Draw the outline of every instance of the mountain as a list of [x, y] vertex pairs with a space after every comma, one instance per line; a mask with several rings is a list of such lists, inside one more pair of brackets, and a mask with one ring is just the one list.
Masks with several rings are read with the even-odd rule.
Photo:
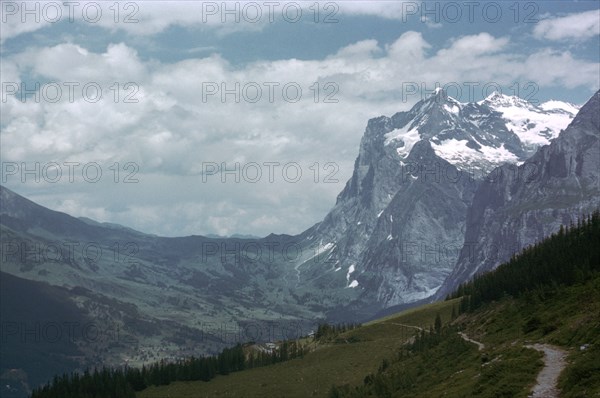
[[[167, 238], [142, 233], [119, 225], [80, 219], [40, 206], [0, 185], [0, 238], [3, 275], [11, 275], [41, 302], [60, 297], [57, 319], [93, 320], [107, 338], [92, 342], [79, 338], [70, 345], [75, 368], [103, 365], [139, 365], [148, 361], [214, 353], [233, 343], [245, 341], [271, 341], [305, 334], [323, 319], [346, 321], [371, 318], [382, 310], [401, 307], [430, 298], [454, 270], [464, 243], [464, 233], [472, 228], [466, 215], [486, 171], [507, 162], [514, 165], [527, 159], [535, 146], [557, 136], [573, 117], [574, 107], [558, 101], [535, 106], [517, 98], [494, 94], [477, 103], [460, 103], [439, 89], [430, 97], [419, 102], [408, 111], [369, 120], [362, 140], [352, 176], [323, 221], [296, 236], [272, 234], [264, 238], [203, 236]], [[11, 314], [28, 313], [18, 290], [11, 290], [15, 309]], [[25, 370], [32, 382], [47, 376], [33, 365]], [[40, 323], [38, 314], [18, 320], [25, 325]], [[65, 367], [64, 358], [53, 357], [56, 369]], [[3, 362], [1, 372], [13, 366]], [[15, 354], [2, 348], [2, 356]], [[51, 290], [29, 287], [44, 285]]]
[[335, 206], [322, 222], [306, 232], [307, 240], [324, 251], [327, 263], [299, 264], [299, 283], [317, 281], [322, 289], [352, 288], [357, 299], [348, 307], [349, 313], [369, 314], [387, 307], [418, 301], [433, 295], [453, 269], [463, 244], [467, 211], [479, 181], [492, 169], [504, 163], [516, 164], [525, 161], [537, 147], [558, 136], [573, 118], [577, 108], [569, 104], [555, 101], [536, 106], [519, 98], [493, 93], [481, 102], [462, 103], [448, 96], [444, 90], [438, 88], [432, 96], [415, 104], [409, 111], [370, 120], [361, 142], [352, 177], [338, 197]]
[[493, 170], [477, 189], [468, 212], [465, 239], [456, 266], [436, 295], [439, 300], [453, 290], [457, 285], [470, 279], [476, 274], [490, 270], [507, 260], [516, 252], [558, 231], [561, 225], [569, 225], [585, 214], [589, 214], [600, 207], [600, 90], [586, 103], [566, 129], [548, 145], [542, 147], [529, 159], [518, 167], [505, 165]]

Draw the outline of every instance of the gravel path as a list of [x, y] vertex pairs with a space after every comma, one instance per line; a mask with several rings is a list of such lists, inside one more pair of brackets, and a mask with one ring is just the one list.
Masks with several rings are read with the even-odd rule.
[[470, 342], [477, 345], [480, 352], [481, 351], [485, 348], [485, 345], [483, 343], [470, 339], [465, 333], [461, 332], [457, 333], [466, 341]]
[[392, 322], [389, 323], [391, 324], [401, 326], [409, 328], [413, 328], [419, 330], [419, 331], [423, 331], [423, 328], [422, 328], [418, 326], [404, 324]]
[[[566, 359], [568, 352], [558, 347], [546, 344], [535, 344], [524, 346], [544, 353], [544, 367], [537, 376], [536, 383], [529, 397], [532, 398], [559, 398], [560, 394], [559, 390], [557, 386], [558, 378], [567, 364]], [[470, 339], [464, 332], [459, 332], [459, 334], [464, 340], [477, 345], [481, 352], [485, 347], [483, 343]], [[393, 324], [416, 328], [422, 330], [421, 328], [414, 326], [395, 323]]]
[[560, 348], [551, 345], [543, 344], [526, 345], [525, 348], [531, 348], [544, 353], [544, 367], [537, 376], [536, 384], [533, 388], [529, 397], [534, 398], [559, 398], [559, 391], [557, 385], [558, 378], [563, 369], [566, 367], [566, 362], [567, 352]]

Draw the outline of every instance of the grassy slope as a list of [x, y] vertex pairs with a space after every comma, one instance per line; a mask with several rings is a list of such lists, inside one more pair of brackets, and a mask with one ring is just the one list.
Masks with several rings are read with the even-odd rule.
[[[360, 384], [365, 374], [376, 371], [383, 358], [391, 358], [399, 347], [407, 340], [413, 336], [416, 330], [402, 325], [412, 325], [428, 327], [434, 323], [436, 314], [440, 313], [444, 320], [450, 320], [453, 305], [458, 306], [458, 299], [453, 301], [436, 303], [421, 307], [419, 311], [410, 310], [394, 316], [387, 317], [341, 335], [339, 343], [319, 345], [316, 349], [302, 358], [266, 367], [253, 369], [224, 376], [219, 376], [209, 382], [178, 382], [164, 387], [152, 387], [138, 394], [139, 397], [227, 397], [231, 396], [246, 397], [254, 396], [259, 397], [325, 397], [332, 385], [339, 383]], [[354, 343], [346, 343], [350, 338]]]
[[[527, 397], [542, 366], [542, 355], [523, 346], [537, 342], [552, 344], [562, 347], [569, 352], [569, 364], [559, 381], [563, 397], [600, 397], [600, 276], [581, 285], [532, 291], [520, 299], [506, 298], [485, 306], [475, 313], [459, 317], [452, 323], [463, 330], [469, 337], [485, 344], [484, 351], [478, 351], [474, 344], [468, 343], [468, 347], [453, 334], [438, 346], [424, 353], [405, 357], [395, 362], [381, 375], [383, 380], [379, 385], [380, 396], [405, 397]], [[345, 397], [357, 397], [368, 396], [376, 388], [364, 388], [364, 390], [339, 395]], [[585, 343], [591, 347], [583, 352], [578, 348]], [[388, 390], [389, 395], [380, 392]]]
[[[463, 315], [451, 322], [452, 306], [458, 306], [457, 300], [431, 304], [372, 322], [342, 335], [339, 344], [318, 345], [314, 351], [302, 358], [279, 364], [218, 377], [210, 382], [175, 383], [168, 386], [150, 388], [138, 394], [140, 398], [163, 397], [327, 397], [332, 385], [354, 387], [363, 385], [363, 379], [369, 374], [377, 375], [382, 360], [387, 359], [391, 365], [383, 372], [379, 372], [391, 396], [414, 397], [527, 397], [543, 364], [541, 354], [522, 346], [537, 342], [548, 343], [563, 347], [569, 351], [569, 364], [559, 382], [565, 397], [588, 397], [600, 396], [600, 301], [600, 276], [581, 285], [534, 291], [517, 300], [509, 297], [485, 306], [473, 314]], [[469, 337], [485, 344], [483, 352], [454, 334], [450, 335], [438, 346], [423, 354], [415, 354], [398, 358], [398, 348], [414, 334], [416, 330], [401, 325], [411, 325], [429, 328], [438, 312], [444, 323], [451, 323], [464, 330]], [[367, 396], [365, 390], [343, 396]], [[591, 349], [580, 351], [579, 346], [591, 343]], [[351, 343], [343, 342], [351, 338]]]

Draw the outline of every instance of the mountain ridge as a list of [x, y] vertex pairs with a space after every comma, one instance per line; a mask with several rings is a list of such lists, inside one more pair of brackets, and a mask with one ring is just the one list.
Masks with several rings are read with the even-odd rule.
[[465, 243], [454, 271], [436, 294], [434, 298], [441, 299], [459, 284], [471, 278], [477, 273], [487, 271], [510, 258], [513, 253], [558, 231], [561, 225], [567, 225], [583, 215], [597, 210], [600, 205], [600, 115], [600, 89], [583, 107], [571, 123], [548, 145], [541, 147], [526, 163], [515, 168], [502, 166], [494, 170], [481, 184], [476, 192], [467, 217], [467, 228], [465, 234]]
[[[524, 112], [539, 118], [541, 114], [551, 115], [542, 109], [521, 99], [505, 96], [498, 98], [520, 104], [519, 118], [512, 121], [504, 118], [503, 113], [483, 103], [459, 103], [440, 88], [429, 98], [419, 101], [408, 111], [370, 119], [360, 144], [352, 176], [338, 196], [334, 207], [321, 223], [311, 229], [314, 239], [330, 247], [335, 254], [336, 269], [347, 273], [346, 283], [353, 283], [353, 288], [370, 292], [360, 294], [358, 301], [350, 306], [355, 312], [363, 305], [371, 311], [373, 302], [383, 303], [378, 309], [420, 300], [433, 293], [453, 269], [464, 239], [467, 209], [478, 183], [488, 171], [505, 162], [514, 164], [526, 161], [532, 149], [530, 144], [524, 145], [518, 135], [507, 127], [521, 122]], [[539, 142], [546, 142], [547, 136], [556, 137], [574, 116], [560, 110], [559, 123], [545, 129], [533, 124], [520, 127], [532, 136], [540, 133]], [[404, 258], [416, 248], [426, 252], [411, 263]], [[499, 93], [488, 96], [489, 103]], [[411, 212], [403, 211], [403, 207], [412, 208]], [[426, 258], [432, 250], [437, 253]]]

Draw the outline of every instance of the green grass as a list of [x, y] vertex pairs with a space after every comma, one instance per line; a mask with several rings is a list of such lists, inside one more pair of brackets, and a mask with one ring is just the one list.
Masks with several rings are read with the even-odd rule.
[[559, 386], [563, 393], [563, 397], [568, 398], [593, 397], [600, 397], [600, 347], [596, 345], [584, 351], [576, 351], [568, 358], [572, 363], [561, 376], [559, 380]]
[[398, 347], [399, 343], [391, 338], [384, 341], [359, 342], [345, 346], [339, 345], [323, 348], [307, 355], [303, 358], [273, 365], [267, 367], [257, 368], [224, 376], [219, 376], [209, 382], [177, 383], [168, 386], [148, 389], [138, 396], [142, 397], [163, 397], [170, 396], [183, 398], [188, 397], [246, 397], [325, 396], [333, 383], [337, 381], [342, 381], [346, 383], [354, 383], [356, 376], [371, 371], [376, 368], [380, 360]]
[[406, 310], [397, 314], [390, 315], [364, 324], [364, 326], [368, 326], [380, 323], [394, 322], [417, 326], [425, 328], [429, 328], [434, 322], [436, 314], [440, 314], [443, 322], [446, 323], [450, 320], [453, 306], [458, 313], [458, 310], [460, 299], [455, 299], [453, 300], [437, 302]]
[[436, 314], [440, 313], [443, 318], [449, 320], [452, 312], [452, 306], [457, 305], [458, 300], [425, 305], [418, 310], [413, 309], [372, 322], [361, 327], [341, 334], [334, 343], [316, 345], [316, 349], [302, 358], [261, 368], [257, 368], [224, 376], [219, 376], [209, 382], [179, 382], [166, 386], [148, 388], [137, 395], [141, 398], [191, 397], [326, 397], [332, 385], [338, 383], [356, 385], [362, 384], [363, 376], [376, 370], [384, 358], [391, 359], [402, 345], [416, 333], [416, 329], [405, 327], [397, 324], [429, 327], [434, 324]]

